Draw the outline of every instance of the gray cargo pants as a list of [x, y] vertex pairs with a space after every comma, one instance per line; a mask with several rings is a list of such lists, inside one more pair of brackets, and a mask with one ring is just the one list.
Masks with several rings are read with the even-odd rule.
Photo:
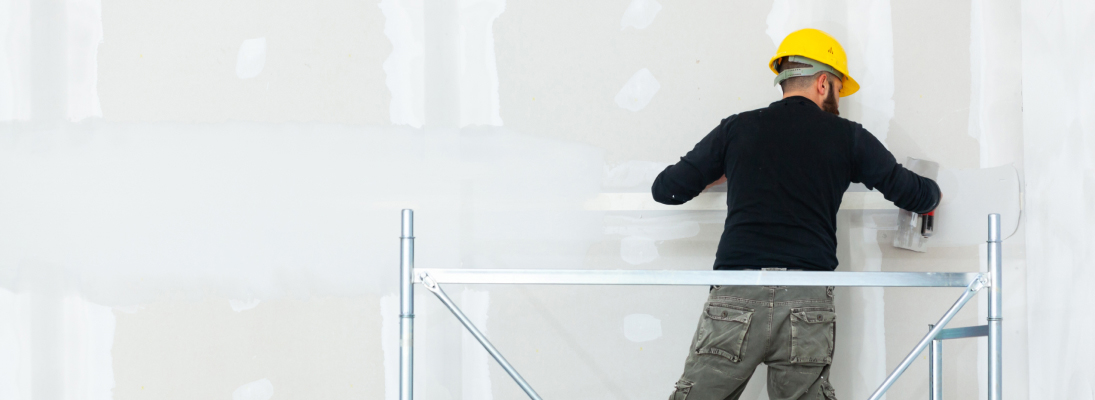
[[768, 365], [767, 388], [770, 400], [814, 399], [836, 400], [835, 392], [828, 380], [835, 339], [835, 312], [832, 287], [740, 286], [714, 286], [706, 302], [687, 358], [683, 374], [669, 400], [738, 400], [757, 365], [763, 362]]

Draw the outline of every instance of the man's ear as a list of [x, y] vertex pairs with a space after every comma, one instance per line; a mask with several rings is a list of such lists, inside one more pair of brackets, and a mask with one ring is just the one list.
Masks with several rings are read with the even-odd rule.
[[820, 96], [825, 96], [827, 92], [826, 84], [828, 84], [828, 78], [825, 73], [821, 73], [815, 80], [815, 88]]

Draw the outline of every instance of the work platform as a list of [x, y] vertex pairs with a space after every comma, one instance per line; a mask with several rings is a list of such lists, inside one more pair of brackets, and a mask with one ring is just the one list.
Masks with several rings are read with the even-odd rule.
[[[414, 267], [414, 240], [413, 211], [405, 208], [402, 212], [400, 267], [400, 400], [413, 400], [414, 284], [421, 284], [442, 302], [532, 400], [541, 400], [540, 396], [470, 320], [442, 289], [440, 284], [594, 285], [698, 285], [893, 287], [964, 287], [961, 295], [936, 323], [929, 326], [928, 332], [870, 396], [870, 400], [879, 400], [893, 384], [925, 349], [929, 349], [929, 400], [942, 400], [942, 340], [984, 336], [988, 338], [988, 400], [1002, 400], [1001, 291], [1002, 271], [1000, 214], [988, 214], [987, 273], [909, 272], [817, 272], [795, 271], [697, 271], [490, 269], [443, 269]], [[947, 325], [966, 303], [983, 288], [988, 290], [987, 320], [985, 325], [945, 329]]]

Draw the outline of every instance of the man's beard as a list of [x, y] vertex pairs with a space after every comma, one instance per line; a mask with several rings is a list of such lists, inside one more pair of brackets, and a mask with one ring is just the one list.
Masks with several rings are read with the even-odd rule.
[[827, 97], [823, 101], [822, 105], [822, 109], [827, 112], [831, 113], [835, 115], [839, 115], [838, 105], [837, 100], [837, 96], [835, 93], [833, 85], [830, 85]]

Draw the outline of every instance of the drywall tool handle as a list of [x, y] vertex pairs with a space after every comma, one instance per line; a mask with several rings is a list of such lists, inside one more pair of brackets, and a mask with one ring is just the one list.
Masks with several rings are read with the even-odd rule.
[[932, 236], [934, 232], [934, 216], [935, 210], [930, 211], [930, 212], [920, 215], [921, 220], [921, 235], [926, 238]]

